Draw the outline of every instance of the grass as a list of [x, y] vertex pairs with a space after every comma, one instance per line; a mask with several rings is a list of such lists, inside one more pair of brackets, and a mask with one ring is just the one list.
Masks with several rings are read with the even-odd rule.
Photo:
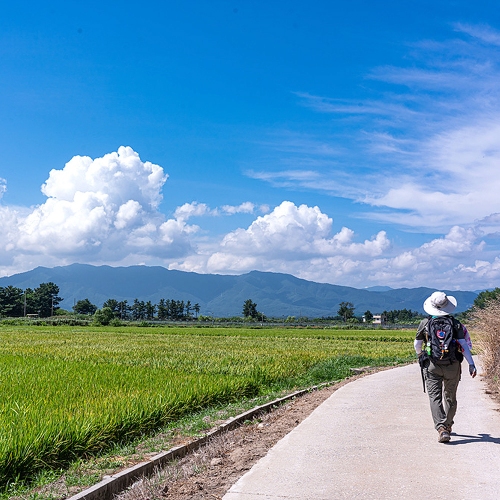
[[470, 328], [474, 338], [474, 343], [478, 351], [481, 355], [482, 371], [491, 392], [499, 399], [500, 391], [500, 300], [488, 300], [484, 308], [478, 308], [474, 310], [470, 318]]
[[241, 329], [153, 328], [24, 327], [7, 325], [0, 328], [0, 365], [2, 369], [0, 380], [0, 486], [7, 489], [12, 485], [36, 480], [51, 470], [61, 470], [80, 458], [95, 455], [159, 429], [214, 408], [220, 409], [226, 406], [279, 391], [347, 377], [351, 367], [376, 366], [405, 362], [413, 358], [411, 332], [395, 331], [348, 331], [302, 329]]

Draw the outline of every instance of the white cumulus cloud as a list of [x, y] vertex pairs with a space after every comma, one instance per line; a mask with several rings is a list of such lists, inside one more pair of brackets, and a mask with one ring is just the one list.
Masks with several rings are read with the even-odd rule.
[[192, 217], [197, 216], [202, 216], [211, 215], [213, 216], [218, 215], [218, 211], [210, 209], [208, 205], [204, 203], [193, 202], [191, 203], [186, 203], [176, 209], [174, 215], [176, 219], [185, 221]]
[[239, 228], [225, 235], [219, 243], [188, 257], [182, 262], [177, 262], [171, 267], [202, 272], [245, 272], [254, 269], [290, 273], [319, 281], [327, 281], [341, 277], [348, 279], [347, 273], [387, 251], [391, 246], [385, 232], [381, 231], [369, 240], [357, 243], [354, 231], [344, 227], [337, 234], [332, 234], [333, 220], [316, 207], [304, 205], [298, 206], [289, 201], [284, 201], [267, 215], [257, 217], [247, 229]]
[[247, 228], [240, 228], [226, 234], [219, 242], [199, 246], [197, 253], [172, 263], [170, 268], [205, 273], [229, 273], [238, 274], [256, 269], [264, 271], [289, 273], [308, 280], [346, 285], [362, 288], [367, 286], [383, 284], [395, 287], [416, 287], [423, 286], [452, 289], [478, 289], [496, 286], [500, 265], [500, 259], [483, 239], [484, 233], [479, 227], [453, 226], [445, 235], [433, 238], [417, 247], [409, 249], [397, 247], [390, 241], [385, 231], [380, 231], [369, 239], [360, 241], [353, 230], [343, 226], [338, 232], [333, 232], [333, 220], [318, 208], [302, 205], [298, 206], [286, 200], [266, 215], [257, 217]]
[[386, 233], [382, 231], [371, 240], [360, 243], [353, 242], [354, 232], [347, 228], [342, 228], [340, 232], [331, 236], [333, 220], [325, 214], [317, 207], [310, 207], [306, 205], [296, 206], [293, 202], [285, 201], [275, 208], [271, 213], [257, 218], [247, 230], [239, 229], [226, 235], [222, 241], [221, 248], [231, 253], [256, 255], [263, 254], [268, 256], [275, 255], [279, 258], [291, 256], [301, 259], [322, 255], [326, 256], [343, 254], [348, 255], [373, 256], [378, 255], [390, 246]]
[[162, 188], [168, 177], [159, 165], [142, 161], [137, 153], [130, 147], [120, 147], [118, 151], [93, 159], [89, 157], [75, 156], [61, 169], [52, 169], [41, 190], [48, 200], [34, 208], [22, 210], [8, 207], [0, 207], [0, 217], [4, 231], [0, 239], [3, 249], [2, 261], [35, 262], [42, 264], [51, 263], [58, 259], [60, 263], [75, 261], [100, 262], [119, 262], [132, 254], [149, 255], [165, 258], [182, 255], [192, 251], [189, 235], [197, 230], [197, 226], [189, 226], [182, 220], [165, 221], [165, 217], [157, 210], [162, 198]]
[[[176, 209], [174, 215], [176, 219], [183, 220], [187, 220], [192, 217], [212, 216], [233, 215], [243, 213], [252, 214], [255, 212], [256, 208], [255, 204], [247, 201], [236, 206], [232, 205], [223, 205], [219, 208], [212, 209], [205, 203], [196, 202], [186, 203]], [[259, 209], [262, 213], [266, 213], [269, 209], [269, 207], [265, 205], [261, 205]]]
[[249, 202], [244, 202], [238, 206], [224, 205], [221, 208], [224, 213], [232, 215], [232, 214], [243, 213], [253, 213], [255, 209], [255, 205], [253, 203]]
[[63, 201], [73, 201], [77, 193], [98, 193], [107, 198], [109, 203], [120, 206], [130, 200], [134, 200], [143, 205], [156, 208], [162, 199], [161, 190], [168, 176], [164, 172], [161, 167], [150, 162], [142, 162], [138, 154], [131, 148], [122, 146], [115, 152], [107, 154], [100, 158], [93, 159], [89, 157], [75, 156], [68, 162], [62, 170], [51, 170], [48, 180], [42, 185], [42, 192], [48, 197]]

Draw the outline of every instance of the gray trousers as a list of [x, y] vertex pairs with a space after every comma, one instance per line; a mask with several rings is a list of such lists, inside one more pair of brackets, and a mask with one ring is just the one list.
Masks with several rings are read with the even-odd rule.
[[429, 366], [425, 371], [425, 376], [426, 386], [430, 402], [431, 411], [435, 428], [437, 429], [442, 426], [450, 427], [454, 422], [454, 417], [456, 412], [457, 406], [456, 394], [461, 375], [461, 363], [457, 361], [450, 364], [435, 364], [431, 361]]

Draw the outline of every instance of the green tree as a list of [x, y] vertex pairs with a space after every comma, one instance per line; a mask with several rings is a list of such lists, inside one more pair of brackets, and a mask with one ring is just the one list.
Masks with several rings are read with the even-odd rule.
[[243, 316], [245, 317], [258, 318], [257, 304], [252, 301], [251, 299], [248, 299], [244, 302], [243, 307]]
[[157, 306], [150, 301], [148, 301], [145, 305], [145, 314], [147, 319], [149, 320], [153, 320], [157, 309]]
[[165, 319], [172, 319], [172, 303], [173, 301], [169, 299], [166, 299], [165, 302]]
[[114, 314], [117, 318], [121, 316], [120, 312], [120, 303], [115, 299], [109, 299], [104, 302], [102, 308], [107, 307], [111, 309]]
[[115, 317], [113, 311], [108, 307], [104, 307], [101, 309], [99, 309], [95, 312], [94, 317], [94, 323], [104, 326], [109, 325], [109, 324]]
[[169, 314], [168, 312], [168, 314], [169, 318], [173, 320], [179, 320], [184, 318], [184, 312], [185, 306], [184, 301], [179, 301], [175, 300], [171, 299], [173, 300], [167, 301]]
[[54, 312], [59, 308], [58, 305], [63, 299], [58, 296], [59, 291], [59, 287], [52, 282], [39, 284], [41, 285], [33, 291], [35, 299], [38, 314], [42, 317], [48, 317], [54, 314]]
[[74, 312], [78, 314], [93, 315], [97, 310], [98, 309], [96, 305], [92, 304], [88, 298], [86, 298], [81, 300], [77, 301], [73, 307]]
[[128, 319], [130, 314], [131, 308], [128, 304], [128, 300], [123, 300], [118, 302], [118, 311], [117, 313], [120, 319]]
[[500, 288], [497, 287], [493, 290], [480, 292], [475, 299], [473, 304], [473, 308], [480, 309], [484, 309], [487, 305], [487, 303], [493, 300], [496, 300], [500, 298]]
[[11, 286], [4, 287], [0, 287], [0, 316], [21, 317], [24, 313], [24, 291], [19, 288]]
[[367, 310], [364, 314], [365, 321], [368, 323], [371, 323], [373, 320], [373, 315], [370, 310]]
[[167, 308], [165, 299], [161, 298], [157, 306], [157, 316], [160, 321], [163, 321], [167, 319], [168, 315], [168, 308]]
[[109, 298], [111, 299], [108, 299], [104, 302], [103, 307], [108, 307], [114, 312], [118, 311], [118, 301], [115, 299]]
[[25, 289], [25, 298], [24, 296], [26, 314], [39, 314], [37, 298], [34, 290], [30, 288], [26, 288], [28, 289]]
[[132, 319], [136, 321], [139, 320], [144, 320], [146, 316], [146, 306], [144, 302], [145, 301], [139, 301], [136, 297], [136, 300], [135, 298], [131, 307]]
[[338, 316], [342, 317], [344, 322], [347, 322], [349, 319], [354, 317], [354, 305], [350, 302], [342, 302], [339, 304], [339, 308], [337, 312]]
[[177, 319], [183, 319], [185, 316], [185, 304], [183, 300], [179, 301], [177, 301]]
[[191, 316], [192, 305], [190, 301], [188, 300], [185, 305], [186, 317], [189, 319]]
[[193, 306], [194, 312], [195, 310], [196, 318], [197, 318], [200, 311], [200, 305], [198, 303], [194, 303], [196, 304]]
[[387, 324], [388, 323], [393, 323], [393, 311], [390, 312], [385, 310], [382, 313], [382, 317], [384, 317]]

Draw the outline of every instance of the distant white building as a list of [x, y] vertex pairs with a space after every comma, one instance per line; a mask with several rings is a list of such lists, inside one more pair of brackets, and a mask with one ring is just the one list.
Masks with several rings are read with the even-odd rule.
[[[380, 314], [381, 315], [374, 314], [371, 323], [373, 324], [377, 324], [382, 325], [386, 323], [386, 319], [385, 316]], [[363, 316], [362, 318], [363, 322], [366, 322], [366, 319], [364, 315]]]

